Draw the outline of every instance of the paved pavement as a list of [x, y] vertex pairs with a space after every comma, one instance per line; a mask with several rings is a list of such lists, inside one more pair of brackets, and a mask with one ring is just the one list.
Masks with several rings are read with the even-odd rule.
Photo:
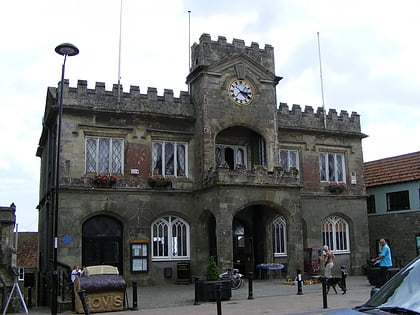
[[[349, 308], [364, 303], [368, 298], [372, 287], [364, 276], [349, 276], [347, 280], [347, 292], [343, 295], [337, 286], [338, 295], [331, 289], [327, 297], [327, 309], [323, 309], [322, 288], [321, 284], [304, 285], [302, 289], [302, 295], [297, 295], [297, 286], [283, 284], [284, 279], [264, 280], [253, 280], [253, 299], [248, 299], [249, 294], [247, 280], [243, 288], [232, 290], [232, 298], [228, 301], [221, 301], [221, 312], [226, 315], [281, 314], [327, 314], [334, 310]], [[123, 314], [132, 315], [144, 314], [151, 315], [164, 315], [217, 314], [217, 302], [202, 302], [198, 305], [194, 305], [194, 284], [184, 285], [169, 284], [164, 286], [138, 287], [138, 310], [134, 311], [129, 309], [123, 312], [103, 313], [119, 315]], [[29, 314], [50, 314], [49, 309], [31, 309]], [[130, 288], [127, 295], [128, 307], [132, 309], [132, 292]], [[72, 314], [70, 311], [62, 314]]]

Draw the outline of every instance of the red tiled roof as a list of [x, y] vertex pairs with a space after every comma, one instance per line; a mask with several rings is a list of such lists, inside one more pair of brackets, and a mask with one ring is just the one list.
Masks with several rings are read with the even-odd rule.
[[38, 232], [18, 232], [18, 237], [17, 261], [16, 263], [18, 267], [36, 267], [37, 265], [38, 238]]
[[390, 184], [400, 183], [404, 182], [420, 180], [420, 151], [412, 153], [364, 163], [364, 174], [366, 187], [371, 187]]

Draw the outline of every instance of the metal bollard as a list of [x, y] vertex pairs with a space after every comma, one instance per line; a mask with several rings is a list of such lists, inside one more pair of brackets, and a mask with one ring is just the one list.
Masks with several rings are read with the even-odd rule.
[[28, 305], [27, 304], [28, 308], [32, 308], [32, 290], [30, 289], [32, 289], [29, 285], [28, 290], [28, 303], [27, 301]]
[[320, 280], [322, 284], [322, 289], [323, 303], [323, 307], [324, 309], [328, 308], [327, 303], [327, 283], [326, 283], [328, 279], [326, 278], [328, 277], [320, 277]]
[[217, 315], [222, 315], [221, 298], [222, 284], [218, 283], [216, 284], [215, 285], [216, 296], [217, 308]]
[[248, 275], [248, 299], [253, 299], [253, 272], [249, 272]]
[[138, 301], [137, 290], [138, 282], [136, 281], [132, 281], [132, 293], [133, 305], [132, 310], [138, 310]]
[[298, 285], [297, 295], [303, 295], [302, 288], [302, 280], [301, 269], [297, 269], [297, 287]]
[[86, 302], [86, 291], [84, 290], [79, 290], [81, 291], [77, 291], [77, 295], [78, 294], [80, 299], [82, 303], [83, 308], [85, 313], [85, 315], [89, 315], [90, 314], [89, 311], [88, 306]]
[[345, 294], [347, 290], [346, 283], [347, 272], [346, 271], [346, 266], [342, 265], [340, 268], [341, 270], [342, 286], [343, 294]]
[[195, 291], [195, 296], [194, 305], [200, 305], [200, 301], [199, 303], [200, 298], [199, 293], [200, 295], [199, 290], [199, 282], [200, 278], [198, 277], [194, 277]]

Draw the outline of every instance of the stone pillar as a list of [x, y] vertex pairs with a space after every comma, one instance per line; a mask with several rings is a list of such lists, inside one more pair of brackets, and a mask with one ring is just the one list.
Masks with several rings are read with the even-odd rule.
[[218, 266], [220, 271], [224, 271], [228, 268], [233, 268], [233, 249], [232, 226], [232, 217], [230, 213], [227, 213], [227, 210], [225, 210], [220, 212], [216, 217], [216, 230], [217, 244]]

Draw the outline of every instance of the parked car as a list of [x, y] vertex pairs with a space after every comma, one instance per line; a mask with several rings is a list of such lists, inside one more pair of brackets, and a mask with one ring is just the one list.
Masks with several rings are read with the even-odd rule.
[[352, 315], [364, 313], [365, 314], [406, 314], [410, 315], [415, 314], [420, 314], [420, 256], [418, 256], [396, 274], [379, 289], [378, 288], [367, 302], [350, 310], [344, 310], [328, 313], [328, 315]]

